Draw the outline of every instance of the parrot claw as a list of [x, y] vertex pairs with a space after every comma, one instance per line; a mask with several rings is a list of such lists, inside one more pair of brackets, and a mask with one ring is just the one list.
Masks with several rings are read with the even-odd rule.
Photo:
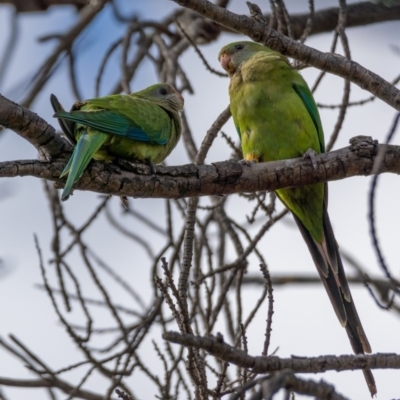
[[241, 164], [243, 166], [251, 167], [252, 163], [253, 164], [257, 162], [252, 160], [241, 159], [240, 161], [239, 159], [239, 164]]
[[132, 172], [136, 172], [137, 170], [129, 161], [119, 158], [114, 162], [123, 170]]
[[148, 163], [148, 167], [149, 166], [153, 175], [156, 175], [156, 171], [155, 164], [151, 161], [149, 159]]
[[310, 148], [304, 153], [303, 158], [304, 159], [310, 159], [311, 162], [314, 170], [318, 169], [317, 168], [316, 154], [318, 154], [312, 149]]
[[129, 205], [127, 196], [119, 196], [122, 205], [125, 210], [129, 210]]
[[[129, 210], [129, 205], [127, 196], [119, 196], [121, 203], [121, 204], [123, 207], [125, 211]], [[108, 197], [109, 198], [113, 197], [113, 195], [109, 194]]]
[[111, 174], [116, 174], [121, 175], [121, 168], [117, 165], [114, 163], [107, 163], [109, 162], [105, 163], [105, 169]]

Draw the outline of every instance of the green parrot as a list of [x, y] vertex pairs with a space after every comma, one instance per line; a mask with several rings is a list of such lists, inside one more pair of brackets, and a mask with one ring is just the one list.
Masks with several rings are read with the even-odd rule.
[[181, 121], [179, 113], [183, 108], [184, 100], [181, 94], [168, 84], [155, 84], [141, 91], [126, 95], [117, 94], [95, 99], [91, 99], [75, 103], [69, 113], [65, 111], [55, 96], [51, 95], [51, 103], [63, 131], [72, 144], [76, 144], [74, 152], [59, 178], [69, 174], [61, 197], [62, 201], [67, 200], [72, 190], [73, 185], [81, 176], [92, 158], [97, 160], [110, 161], [117, 157], [134, 162], [160, 163], [169, 155], [179, 140], [181, 133]]
[[[231, 113], [240, 138], [244, 159], [251, 162], [263, 162], [294, 158], [315, 152], [320, 153], [325, 151], [323, 130], [317, 107], [309, 88], [300, 74], [292, 68], [286, 57], [258, 43], [245, 41], [228, 44], [221, 49], [218, 58], [222, 66], [230, 76], [229, 92]], [[361, 323], [353, 301], [327, 211], [328, 196], [326, 182], [294, 188], [276, 190], [277, 196], [291, 212], [307, 245], [340, 323], [345, 328], [355, 354], [371, 353], [371, 348]], [[374, 378], [370, 370], [363, 370], [371, 395], [377, 393]]]

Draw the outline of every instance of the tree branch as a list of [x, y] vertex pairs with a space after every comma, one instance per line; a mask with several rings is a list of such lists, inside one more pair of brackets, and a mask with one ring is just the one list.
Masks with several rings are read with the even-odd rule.
[[[382, 4], [374, 4], [370, 2], [361, 2], [347, 5], [347, 17], [346, 28], [368, 25], [387, 21], [400, 20], [400, 6], [388, 7]], [[339, 11], [339, 7], [333, 7], [314, 12], [313, 19], [312, 28], [309, 35], [313, 35], [333, 31], [337, 26]], [[310, 13], [303, 13], [301, 14], [290, 14], [290, 21], [294, 39], [299, 39], [304, 30]], [[271, 14], [265, 14], [264, 17], [268, 25], [270, 23]], [[277, 29], [277, 21], [275, 20], [271, 28]], [[225, 28], [224, 30], [233, 33], [237, 33]]]
[[215, 357], [243, 368], [251, 368], [253, 373], [265, 373], [285, 370], [287, 369], [297, 373], [318, 373], [330, 370], [340, 371], [360, 369], [400, 369], [400, 355], [393, 353], [382, 353], [370, 355], [342, 355], [340, 356], [330, 355], [315, 357], [303, 357], [293, 356], [290, 358], [282, 358], [274, 356], [251, 356], [244, 351], [233, 347], [223, 342], [220, 337], [207, 337], [197, 336], [170, 331], [163, 333], [163, 338], [168, 341], [188, 347], [192, 347], [205, 350]]
[[60, 136], [56, 134], [55, 129], [35, 113], [26, 108], [11, 101], [4, 97], [0, 93], [0, 125], [12, 130], [27, 140], [38, 150], [41, 155], [41, 159], [49, 161], [55, 158], [59, 157], [67, 152], [72, 152], [73, 148], [67, 141]]
[[78, 9], [80, 9], [86, 5], [87, 1], [83, 0], [43, 0], [37, 1], [15, 0], [0, 0], [0, 3], [8, 3], [13, 4], [18, 12], [46, 11], [49, 7], [55, 5], [67, 5], [65, 4], [74, 5]]
[[89, 400], [103, 400], [104, 396], [83, 389], [79, 389], [60, 379], [39, 379], [35, 380], [23, 379], [11, 379], [13, 378], [0, 377], [0, 385], [23, 388], [57, 388], [66, 394], [73, 394], [74, 398], [79, 398]]
[[[334, 181], [356, 176], [367, 176], [373, 173], [374, 161], [377, 157], [377, 153], [383, 154], [383, 162], [380, 171], [400, 174], [400, 146], [390, 145], [379, 145], [370, 138], [362, 136], [351, 139], [352, 146], [316, 156], [317, 166], [315, 170], [308, 159], [300, 158], [264, 163], [256, 163], [248, 165], [233, 161], [218, 162], [211, 165], [197, 165], [191, 164], [167, 167], [157, 166], [155, 176], [148, 165], [124, 163], [123, 167], [130, 170], [122, 170], [118, 165], [92, 161], [80, 180], [76, 184], [77, 189], [115, 195], [142, 198], [176, 198], [213, 195], [225, 195], [242, 192], [271, 191], [281, 188], [294, 187], [326, 181]], [[56, 182], [56, 187], [62, 187], [63, 180], [58, 179], [65, 165], [65, 159], [46, 162], [34, 160], [22, 160], [20, 161], [8, 161], [0, 163], [0, 177], [31, 176], [45, 179]]]
[[324, 71], [337, 75], [352, 82], [371, 93], [396, 109], [400, 111], [400, 91], [388, 82], [376, 74], [363, 67], [359, 64], [344, 57], [339, 57], [330, 53], [323, 53], [317, 50], [307, 46], [277, 32], [266, 25], [244, 15], [237, 15], [206, 0], [172, 0], [182, 6], [193, 10], [201, 15], [229, 28], [241, 33], [249, 37], [255, 41], [266, 45], [276, 51]]
[[348, 400], [347, 398], [335, 392], [335, 387], [322, 380], [318, 382], [311, 380], [302, 379], [296, 376], [290, 371], [286, 370], [281, 372], [273, 374], [268, 374], [267, 376], [256, 379], [243, 386], [228, 399], [231, 400], [238, 400], [242, 399], [244, 394], [259, 384], [260, 387], [252, 398], [263, 399], [273, 399], [274, 395], [281, 389], [285, 389], [289, 391], [314, 397], [320, 400]]
[[[271, 276], [271, 281], [273, 286], [296, 285], [322, 285], [321, 279], [318, 275], [310, 274], [275, 274]], [[352, 284], [359, 285], [364, 285], [366, 282], [383, 288], [386, 290], [390, 290], [394, 284], [390, 280], [386, 279], [357, 276], [347, 276], [347, 281]], [[243, 279], [243, 284], [248, 285], [255, 285], [260, 286], [265, 285], [265, 279], [257, 274], [247, 274]]]

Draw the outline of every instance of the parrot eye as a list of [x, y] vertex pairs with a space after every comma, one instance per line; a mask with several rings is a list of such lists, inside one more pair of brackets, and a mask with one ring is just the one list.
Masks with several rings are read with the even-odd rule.
[[242, 50], [244, 47], [244, 45], [242, 44], [237, 44], [235, 47], [236, 50]]
[[166, 95], [167, 94], [167, 90], [165, 88], [161, 88], [159, 92], [161, 95]]

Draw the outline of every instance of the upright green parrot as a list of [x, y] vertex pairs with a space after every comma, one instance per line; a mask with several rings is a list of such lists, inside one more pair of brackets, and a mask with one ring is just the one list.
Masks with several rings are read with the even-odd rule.
[[[229, 92], [231, 113], [240, 138], [244, 159], [249, 161], [262, 162], [294, 158], [309, 154], [309, 150], [319, 153], [325, 152], [323, 131], [318, 110], [310, 90], [301, 75], [293, 69], [286, 57], [258, 43], [244, 41], [229, 44], [222, 48], [218, 57], [221, 64], [230, 76]], [[327, 211], [327, 184], [320, 183], [296, 188], [276, 190], [277, 196], [291, 212], [307, 245], [340, 323], [345, 328], [355, 354], [371, 353], [371, 348], [361, 323], [353, 301]], [[377, 393], [374, 378], [370, 370], [363, 370], [371, 395]]]
[[75, 103], [69, 113], [65, 111], [55, 96], [51, 94], [51, 103], [55, 112], [54, 117], [58, 118], [61, 127], [65, 134], [72, 144], [76, 144], [74, 151], [60, 177], [68, 176], [61, 198], [63, 201], [68, 199], [74, 183], [80, 178], [92, 158], [97, 160], [110, 161], [117, 157], [130, 161], [134, 161], [153, 163], [160, 163], [167, 157], [176, 145], [181, 135], [181, 120], [179, 114], [184, 104], [184, 98], [173, 87], [167, 84], [155, 84], [141, 91], [126, 95], [112, 95], [100, 98], [87, 100]]

